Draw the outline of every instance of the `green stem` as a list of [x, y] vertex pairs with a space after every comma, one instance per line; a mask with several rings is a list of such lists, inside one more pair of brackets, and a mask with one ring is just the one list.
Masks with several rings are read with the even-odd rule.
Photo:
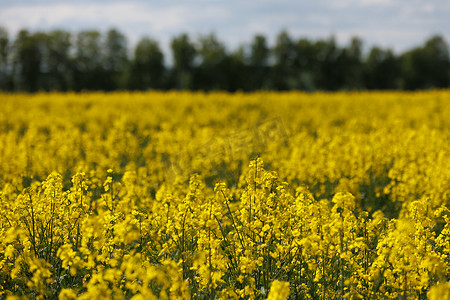
[[242, 249], [245, 249], [244, 243], [240, 233], [237, 227], [232, 213], [228, 203], [229, 201], [225, 194], [223, 190], [221, 192], [225, 199], [226, 206], [231, 218], [233, 226], [235, 229], [239, 239], [240, 243], [242, 247]]

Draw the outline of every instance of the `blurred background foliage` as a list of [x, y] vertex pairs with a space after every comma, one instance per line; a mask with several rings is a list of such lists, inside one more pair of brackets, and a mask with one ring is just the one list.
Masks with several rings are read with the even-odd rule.
[[248, 43], [230, 51], [214, 34], [200, 36], [194, 40], [186, 33], [173, 37], [170, 43], [170, 58], [162, 49], [157, 40], [144, 36], [134, 47], [130, 47], [126, 36], [117, 29], [111, 29], [104, 33], [94, 30], [83, 31], [76, 33], [60, 30], [41, 32], [19, 31], [13, 40], [6, 28], [0, 28], [0, 91], [80, 91], [84, 90], [99, 91], [128, 90], [220, 90], [224, 91], [289, 90], [313, 91], [318, 90], [407, 90], [448, 88], [450, 84], [450, 63], [448, 45], [442, 36], [431, 36], [423, 45], [398, 54], [392, 50], [375, 46], [367, 48], [359, 37], [353, 37], [347, 45], [339, 46], [333, 36], [326, 39], [310, 40], [305, 38], [295, 39], [286, 31], [281, 31], [272, 47], [264, 35], [257, 35]]

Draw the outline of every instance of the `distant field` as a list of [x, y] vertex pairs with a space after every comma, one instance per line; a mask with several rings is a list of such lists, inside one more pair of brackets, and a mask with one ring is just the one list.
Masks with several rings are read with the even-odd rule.
[[202, 93], [180, 92], [53, 94], [0, 94], [0, 299], [14, 296], [44, 299], [111, 299], [208, 299], [285, 299], [288, 294], [293, 299], [445, 299], [450, 290], [450, 90], [410, 93], [393, 92], [351, 93]]

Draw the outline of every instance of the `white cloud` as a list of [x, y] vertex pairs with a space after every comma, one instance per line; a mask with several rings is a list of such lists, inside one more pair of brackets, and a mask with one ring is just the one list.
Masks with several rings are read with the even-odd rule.
[[364, 6], [381, 6], [392, 5], [394, 1], [392, 0], [361, 0], [356, 2]]
[[0, 25], [6, 26], [12, 34], [25, 27], [31, 30], [47, 30], [57, 28], [76, 31], [87, 29], [105, 30], [112, 27], [118, 28], [130, 38], [130, 44], [134, 44], [141, 36], [148, 35], [160, 41], [163, 48], [167, 51], [171, 37], [187, 31], [193, 39], [200, 34], [215, 32], [219, 39], [232, 49], [241, 43], [249, 43], [254, 35], [258, 33], [266, 35], [269, 41], [273, 41], [280, 30], [285, 29], [294, 37], [326, 38], [333, 34], [341, 41], [357, 34], [369, 44], [391, 45], [395, 48], [402, 50], [409, 46], [422, 43], [426, 37], [434, 33], [440, 33], [448, 39], [450, 35], [450, 22], [447, 17], [450, 13], [450, 5], [448, 0], [352, 0], [321, 0], [309, 1], [287, 0], [231, 0], [225, 1], [201, 0], [179, 1], [155, 1], [133, 0], [129, 1], [83, 0], [76, 1], [48, 0], [37, 1], [25, 0], [7, 2], [0, 0]]
[[434, 13], [435, 11], [435, 6], [432, 4], [426, 3], [428, 4], [424, 4], [422, 7], [422, 10], [427, 13]]
[[113, 25], [141, 24], [144, 26], [149, 26], [155, 30], [164, 30], [177, 29], [184, 26], [189, 26], [189, 22], [196, 22], [220, 20], [229, 16], [228, 11], [212, 6], [204, 5], [203, 9], [199, 10], [193, 9], [186, 5], [158, 6], [152, 6], [143, 4], [136, 2], [118, 2], [110, 4], [84, 3], [74, 3], [49, 4], [37, 5], [26, 5], [7, 7], [1, 10], [0, 15], [0, 20], [14, 31], [24, 27], [28, 27], [32, 28], [39, 27], [52, 27], [67, 26], [69, 22], [80, 24], [84, 24], [83, 27], [103, 27]]
[[327, 2], [329, 6], [335, 9], [352, 9], [358, 7], [366, 8], [365, 7], [371, 8], [378, 7], [387, 7], [395, 5], [395, 1], [393, 0], [341, 0], [333, 1], [328, 0], [323, 2]]

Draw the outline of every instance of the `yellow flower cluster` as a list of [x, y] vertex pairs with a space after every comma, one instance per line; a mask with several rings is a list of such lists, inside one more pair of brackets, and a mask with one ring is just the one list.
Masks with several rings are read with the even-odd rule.
[[450, 294], [450, 91], [430, 91], [413, 93], [388, 92], [366, 93], [198, 93], [178, 92], [55, 94], [0, 94], [0, 299], [33, 298], [90, 299], [298, 299], [445, 299]]

